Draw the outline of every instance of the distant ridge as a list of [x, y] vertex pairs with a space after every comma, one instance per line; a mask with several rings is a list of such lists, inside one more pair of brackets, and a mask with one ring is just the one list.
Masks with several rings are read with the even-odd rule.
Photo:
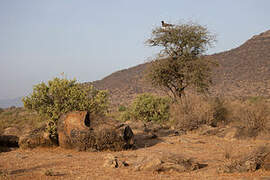
[[21, 107], [23, 106], [22, 99], [22, 97], [17, 97], [19, 98], [5, 99], [0, 99], [0, 108], [7, 108], [12, 106]]
[[[211, 88], [211, 95], [218, 95], [234, 97], [261, 96], [270, 96], [270, 30], [267, 31], [253, 37], [240, 46], [234, 49], [216, 54], [210, 55], [219, 61], [220, 66], [213, 70], [213, 85]], [[147, 63], [130, 68], [115, 72], [101, 80], [92, 82], [98, 89], [106, 89], [110, 91], [112, 104], [115, 105], [124, 104], [130, 102], [137, 94], [147, 92], [158, 92], [158, 90], [152, 87], [147, 83], [143, 81], [143, 73], [146, 69]]]

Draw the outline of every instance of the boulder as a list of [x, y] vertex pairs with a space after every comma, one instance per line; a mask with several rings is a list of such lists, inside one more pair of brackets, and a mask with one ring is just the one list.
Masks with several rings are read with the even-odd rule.
[[188, 172], [203, 168], [207, 166], [207, 164], [201, 164], [197, 162], [190, 158], [186, 158], [180, 155], [176, 154], [168, 154], [164, 153], [166, 154], [158, 154], [149, 156], [145, 158], [135, 166], [135, 170], [140, 170], [164, 172], [171, 171], [180, 172]]
[[12, 135], [0, 135], [0, 146], [3, 147], [18, 147], [18, 145], [19, 137]]
[[120, 150], [129, 148], [133, 146], [134, 142], [133, 138], [134, 138], [133, 132], [129, 126], [124, 124], [120, 124], [115, 121], [108, 119], [104, 119], [94, 118], [90, 119], [90, 114], [86, 111], [74, 111], [61, 116], [58, 122], [58, 133], [59, 145], [64, 148], [82, 150], [86, 151], [91, 150], [96, 150], [100, 151], [105, 150]]
[[18, 128], [14, 127], [7, 127], [9, 128], [5, 128], [2, 135], [8, 135], [19, 136], [20, 132]]
[[161, 169], [162, 168], [162, 164], [164, 163], [160, 158], [156, 157], [153, 157], [146, 159], [145, 162], [143, 162], [140, 166], [136, 167], [136, 170], [142, 170], [153, 171], [157, 171]]
[[34, 148], [39, 147], [37, 146], [46, 147], [51, 147], [57, 145], [57, 142], [55, 142], [51, 139], [50, 138], [49, 133], [45, 132], [45, 126], [43, 126], [43, 127], [35, 129], [36, 130], [31, 131], [28, 133], [24, 135], [19, 138], [19, 147], [23, 149]]

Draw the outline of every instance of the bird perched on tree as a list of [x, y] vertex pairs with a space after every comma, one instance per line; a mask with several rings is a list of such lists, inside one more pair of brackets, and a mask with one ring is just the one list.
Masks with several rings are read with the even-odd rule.
[[166, 23], [163, 21], [161, 21], [162, 25], [162, 27], [172, 27], [174, 25]]

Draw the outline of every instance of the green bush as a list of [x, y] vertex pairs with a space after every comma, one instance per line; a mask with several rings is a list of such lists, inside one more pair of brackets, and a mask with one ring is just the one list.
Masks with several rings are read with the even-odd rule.
[[48, 84], [45, 84], [44, 82], [34, 86], [33, 93], [27, 97], [23, 97], [23, 101], [25, 108], [36, 111], [40, 116], [45, 116], [49, 119], [47, 123], [47, 130], [50, 134], [50, 138], [57, 140], [57, 122], [61, 115], [70, 111], [77, 111], [75, 110], [83, 111], [85, 110], [93, 114], [103, 115], [107, 112], [108, 104], [107, 92], [94, 89], [93, 86], [83, 86], [75, 80], [62, 79], [58, 78], [54, 78], [53, 80], [48, 81]]
[[118, 120], [123, 121], [124, 122], [132, 119], [132, 115], [130, 111], [128, 110], [120, 112]]
[[123, 105], [120, 105], [118, 109], [119, 112], [123, 112], [127, 110], [127, 107]]
[[4, 110], [3, 108], [0, 108], [0, 114], [5, 111]]
[[168, 120], [169, 119], [169, 115], [170, 99], [168, 98], [159, 97], [148, 94], [143, 94], [138, 96], [132, 104], [129, 111], [130, 111], [131, 118], [145, 121], [146, 122], [156, 122], [160, 123]]

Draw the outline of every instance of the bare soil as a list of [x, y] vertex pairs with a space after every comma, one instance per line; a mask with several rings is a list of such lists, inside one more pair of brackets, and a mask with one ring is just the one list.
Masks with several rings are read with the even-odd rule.
[[[159, 136], [156, 138], [149, 136], [138, 131], [135, 131], [135, 136], [137, 139], [139, 146], [137, 150], [131, 150], [115, 152], [80, 152], [73, 150], [67, 150], [59, 147], [53, 148], [38, 148], [31, 150], [14, 149], [9, 152], [4, 152], [0, 153], [0, 179], [91, 179], [156, 179], [233, 179], [243, 179], [247, 180], [258, 179], [270, 179], [270, 171], [265, 171], [260, 169], [254, 172], [238, 173], [223, 173], [221, 170], [225, 163], [231, 159], [252, 151], [258, 147], [267, 145], [270, 140], [239, 140], [232, 138], [223, 138], [215, 136], [210, 136], [202, 135], [198, 132], [192, 132], [179, 136], [172, 134], [165, 136]], [[136, 169], [136, 165], [143, 159], [156, 154], [175, 154], [194, 159], [198, 162], [208, 166], [194, 171], [181, 173], [174, 171], [160, 171], [140, 170]], [[129, 165], [116, 168], [114, 167], [105, 167], [104, 164], [107, 155], [114, 155], [120, 160], [124, 161]]]

